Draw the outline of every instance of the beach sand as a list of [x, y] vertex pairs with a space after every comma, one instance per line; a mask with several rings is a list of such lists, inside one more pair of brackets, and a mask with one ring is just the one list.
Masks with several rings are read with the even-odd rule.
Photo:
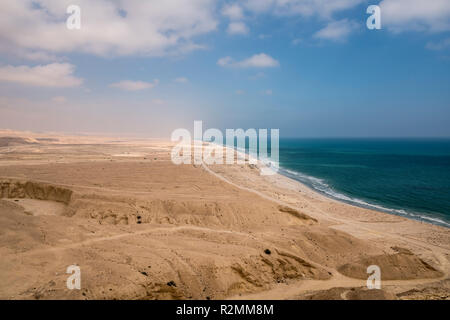
[[[0, 299], [450, 299], [450, 229], [353, 206], [330, 199], [289, 178], [279, 175], [261, 176], [257, 167], [246, 165], [176, 165], [171, 162], [170, 154], [173, 143], [161, 140], [66, 135], [46, 133], [17, 132], [2, 130], [0, 138]], [[78, 265], [81, 271], [81, 290], [69, 290], [66, 285], [67, 267]], [[378, 265], [381, 271], [381, 290], [366, 288], [367, 269], [371, 265]]]

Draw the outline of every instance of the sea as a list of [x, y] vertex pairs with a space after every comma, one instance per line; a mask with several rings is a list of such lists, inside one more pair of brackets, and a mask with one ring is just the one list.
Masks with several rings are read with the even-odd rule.
[[450, 228], [450, 139], [413, 138], [403, 139], [386, 139], [364, 138], [331, 139], [319, 138], [315, 139], [281, 138], [279, 142], [279, 173], [301, 182], [314, 190], [327, 196], [353, 205], [385, 212]]

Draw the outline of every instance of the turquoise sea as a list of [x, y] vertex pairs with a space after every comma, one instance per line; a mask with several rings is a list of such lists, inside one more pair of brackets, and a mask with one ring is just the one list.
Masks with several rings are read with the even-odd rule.
[[355, 205], [378, 210], [440, 225], [450, 227], [450, 139], [280, 139], [280, 173], [302, 182], [311, 188], [328, 196]]

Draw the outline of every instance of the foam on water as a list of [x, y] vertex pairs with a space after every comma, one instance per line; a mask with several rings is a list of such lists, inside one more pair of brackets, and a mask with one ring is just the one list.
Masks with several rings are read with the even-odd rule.
[[448, 227], [450, 227], [450, 224], [438, 218], [428, 216], [420, 213], [410, 212], [400, 209], [389, 208], [375, 204], [366, 202], [366, 201], [356, 198], [347, 196], [334, 190], [324, 180], [295, 171], [283, 168], [280, 168], [280, 173], [297, 180], [303, 183], [314, 190], [315, 190], [332, 198], [338, 200], [358, 206], [370, 209], [373, 209], [388, 213], [405, 216], [418, 220], [424, 220]]
[[[428, 222], [443, 226], [450, 227], [450, 221], [444, 217], [450, 216], [448, 202], [445, 197], [446, 190], [444, 182], [449, 173], [448, 168], [449, 160], [450, 140], [336, 140], [317, 140], [287, 139], [281, 141], [280, 161], [275, 162], [269, 155], [265, 157], [249, 153], [248, 147], [242, 148], [227, 145], [243, 156], [245, 155], [272, 170], [301, 182], [314, 190], [334, 199], [357, 206]], [[353, 184], [353, 180], [346, 178], [355, 176], [356, 188]], [[307, 171], [312, 171], [305, 174], [301, 167]]]

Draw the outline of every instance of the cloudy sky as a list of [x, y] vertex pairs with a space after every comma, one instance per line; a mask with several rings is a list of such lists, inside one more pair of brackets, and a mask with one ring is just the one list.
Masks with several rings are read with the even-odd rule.
[[[192, 128], [194, 120], [203, 120], [205, 128], [279, 128], [281, 136], [326, 137], [355, 136], [450, 136], [450, 0], [248, 0], [236, 1], [192, 0], [2, 0], [0, 14], [0, 128], [40, 131], [115, 133], [165, 137], [178, 127]], [[370, 30], [366, 28], [367, 6], [380, 5], [382, 30]], [[69, 5], [78, 5], [81, 9], [81, 29], [69, 30], [66, 26]]]

